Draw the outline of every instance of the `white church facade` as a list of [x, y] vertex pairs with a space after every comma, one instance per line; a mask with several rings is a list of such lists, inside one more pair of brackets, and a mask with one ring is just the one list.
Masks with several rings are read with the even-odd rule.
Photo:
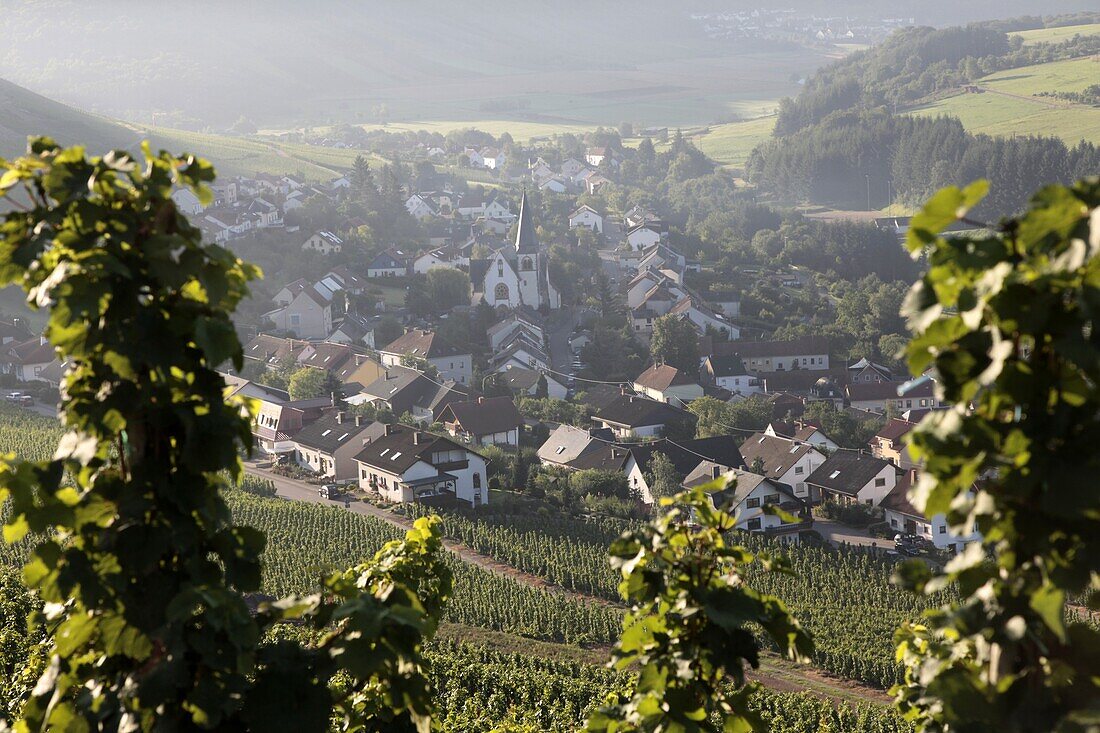
[[520, 203], [519, 224], [514, 245], [497, 250], [489, 258], [470, 261], [470, 273], [473, 290], [473, 304], [484, 302], [490, 306], [515, 308], [525, 306], [535, 309], [557, 309], [561, 307], [561, 295], [550, 281], [547, 255], [539, 245], [524, 193]]

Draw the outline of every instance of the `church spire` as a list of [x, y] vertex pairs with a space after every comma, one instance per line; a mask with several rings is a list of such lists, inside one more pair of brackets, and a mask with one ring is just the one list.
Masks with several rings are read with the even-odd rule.
[[515, 248], [518, 253], [537, 253], [539, 249], [536, 233], [527, 208], [526, 190], [524, 189], [520, 202], [519, 221], [515, 242]]

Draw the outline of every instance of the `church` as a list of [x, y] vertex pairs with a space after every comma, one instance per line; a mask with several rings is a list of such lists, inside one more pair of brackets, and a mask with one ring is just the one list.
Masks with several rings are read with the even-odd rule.
[[547, 255], [539, 244], [524, 192], [520, 205], [518, 229], [513, 247], [503, 247], [486, 259], [470, 260], [470, 275], [473, 292], [472, 303], [476, 305], [483, 302], [491, 306], [515, 308], [525, 306], [536, 310], [561, 308], [561, 295], [550, 282]]

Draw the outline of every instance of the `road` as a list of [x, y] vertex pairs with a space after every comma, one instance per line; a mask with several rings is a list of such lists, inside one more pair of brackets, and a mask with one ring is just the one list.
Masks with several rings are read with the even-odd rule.
[[[552, 370], [566, 374], [572, 374], [571, 364], [572, 356], [569, 342], [569, 338], [575, 323], [574, 308], [568, 307], [555, 312], [548, 319], [548, 338]], [[566, 378], [557, 375], [553, 376], [560, 381]]]

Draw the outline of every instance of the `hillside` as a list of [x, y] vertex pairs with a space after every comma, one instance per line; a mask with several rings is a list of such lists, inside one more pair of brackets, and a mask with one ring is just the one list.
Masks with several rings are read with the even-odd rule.
[[[1057, 92], [1080, 92], [1090, 85], [1100, 82], [1100, 58], [1083, 58], [1032, 65], [1003, 71], [979, 78], [973, 83], [982, 93], [960, 92], [914, 110], [913, 114], [923, 116], [947, 115], [959, 118], [968, 131], [999, 136], [1028, 135], [1046, 135], [1058, 137], [1068, 144], [1073, 144], [1083, 139], [1100, 144], [1100, 107], [1078, 104], [1039, 94]], [[1099, 32], [1100, 26], [1090, 26]]]
[[129, 146], [138, 139], [137, 133], [119, 124], [60, 103], [30, 91], [0, 78], [0, 156], [5, 157], [17, 156], [25, 151], [28, 135], [43, 134], [52, 136], [63, 144], [84, 143], [90, 151], [100, 152], [112, 148]]

